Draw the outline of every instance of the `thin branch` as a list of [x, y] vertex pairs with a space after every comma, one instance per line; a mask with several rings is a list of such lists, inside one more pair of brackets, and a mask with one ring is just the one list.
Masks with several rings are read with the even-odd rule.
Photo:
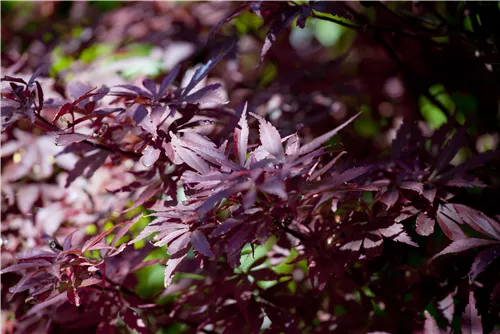
[[[141, 155], [135, 152], [126, 151], [118, 148], [115, 149], [100, 143], [96, 143], [89, 140], [83, 140], [82, 142], [95, 148], [104, 150], [113, 153], [118, 153], [122, 155], [127, 156], [134, 159], [140, 159]], [[37, 113], [35, 113], [36, 118], [43, 124], [37, 124], [46, 131], [50, 132], [51, 131], [62, 131], [60, 128], [54, 125], [47, 121], [47, 120]]]
[[279, 224], [279, 228], [285, 232], [293, 236], [303, 242], [304, 241], [306, 240], [306, 237], [300, 233], [294, 230], [293, 230], [286, 226], [280, 225]]
[[[445, 44], [434, 41], [430, 39], [423, 38], [415, 34], [410, 33], [403, 31], [398, 31], [393, 29], [387, 28], [376, 27], [370, 24], [358, 25], [350, 24], [340, 20], [333, 18], [319, 15], [313, 11], [311, 17], [331, 22], [338, 24], [344, 27], [358, 31], [363, 31], [370, 30], [375, 31], [381, 33], [388, 33], [414, 39], [422, 42], [437, 46], [443, 46], [447, 44]], [[444, 37], [442, 36], [433, 36], [436, 37]]]

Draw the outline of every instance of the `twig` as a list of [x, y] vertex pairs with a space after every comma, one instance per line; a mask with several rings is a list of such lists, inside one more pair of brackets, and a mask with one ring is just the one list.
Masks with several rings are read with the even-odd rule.
[[[137, 153], [123, 150], [118, 148], [114, 149], [105, 145], [100, 143], [96, 143], [89, 140], [84, 140], [81, 142], [96, 148], [101, 149], [113, 153], [118, 153], [122, 155], [130, 157], [137, 160], [140, 159], [141, 155]], [[36, 118], [44, 125], [37, 124], [46, 131], [62, 131], [60, 128], [54, 125], [49, 122], [39, 114], [35, 113]]]

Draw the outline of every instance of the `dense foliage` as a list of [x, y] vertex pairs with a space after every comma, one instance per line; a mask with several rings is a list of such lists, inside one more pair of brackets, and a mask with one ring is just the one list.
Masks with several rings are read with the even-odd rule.
[[500, 219], [498, 208], [499, 42], [500, 6], [495, 2], [187, 2], [46, 2], [30, 3], [2, 2], [2, 259], [2, 332], [7, 333], [128, 333], [328, 333], [488, 333], [500, 330]]

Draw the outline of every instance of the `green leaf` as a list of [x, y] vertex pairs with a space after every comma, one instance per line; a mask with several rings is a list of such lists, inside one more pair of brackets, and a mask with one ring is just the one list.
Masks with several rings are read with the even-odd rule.
[[[432, 129], [437, 129], [447, 122], [447, 116], [443, 110], [439, 107], [434, 104], [426, 97], [422, 95], [419, 98], [419, 103], [420, 111], [422, 115], [428, 124]], [[446, 108], [446, 112], [450, 115], [454, 115], [456, 110], [456, 106], [454, 101], [446, 91], [444, 86], [440, 84], [435, 84], [429, 88], [429, 93]]]

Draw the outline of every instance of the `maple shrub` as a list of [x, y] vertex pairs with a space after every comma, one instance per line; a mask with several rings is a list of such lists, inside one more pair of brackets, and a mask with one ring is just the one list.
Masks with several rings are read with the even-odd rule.
[[496, 2], [174, 2], [45, 2], [2, 4], [2, 164], [2, 333], [491, 333], [500, 330], [500, 281], [499, 150], [498, 26], [500, 10]]

